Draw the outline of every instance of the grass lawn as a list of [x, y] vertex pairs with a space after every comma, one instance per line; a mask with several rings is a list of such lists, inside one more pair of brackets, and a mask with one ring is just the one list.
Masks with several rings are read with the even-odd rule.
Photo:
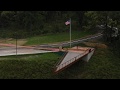
[[0, 57], [0, 79], [120, 79], [120, 61], [118, 57], [113, 54], [115, 53], [111, 52], [108, 48], [97, 48], [94, 54], [88, 63], [84, 62], [85, 61], [80, 61], [76, 63], [70, 67], [61, 72], [57, 74], [54, 74], [53, 72], [54, 66], [59, 59], [63, 53], [51, 53], [43, 54], [31, 55], [17, 56]]
[[[80, 61], [76, 63], [70, 67], [61, 72], [57, 74], [55, 74], [53, 73], [54, 65], [56, 64], [63, 53], [52, 53], [42, 54], [17, 56], [12, 56], [0, 57], [0, 79], [120, 79], [120, 62], [119, 57], [116, 56], [113, 52], [108, 49], [110, 48], [97, 48], [94, 54], [88, 63], [84, 62], [85, 61]], [[51, 34], [43, 36], [38, 36], [29, 38], [26, 40], [22, 39], [20, 43], [18, 40], [18, 44], [25, 45], [32, 45], [49, 43], [65, 41], [69, 41], [69, 32], [65, 32], [67, 33], [53, 34], [55, 35]], [[83, 32], [75, 31], [73, 32], [72, 33], [72, 39], [76, 39], [92, 34], [89, 32]], [[11, 40], [6, 41], [2, 40], [0, 42], [3, 43], [3, 42], [10, 43], [15, 43], [15, 39], [13, 39]], [[81, 46], [85, 46], [84, 44], [80, 44]]]
[[[26, 43], [24, 44], [27, 45], [33, 45], [42, 44], [51, 43], [58, 42], [69, 41], [70, 39], [69, 32], [64, 32], [66, 33], [51, 34], [45, 35], [43, 36], [39, 36], [28, 38]], [[78, 31], [73, 31], [71, 35], [72, 39], [73, 41], [73, 39], [77, 39], [85, 36], [93, 34], [92, 33], [92, 32]]]
[[54, 74], [53, 75], [53, 70], [54, 66], [58, 59], [58, 57], [60, 57], [59, 53], [49, 53], [47, 54], [28, 55], [20, 56], [15, 57], [17, 56], [0, 57], [0, 79], [41, 79], [52, 78]]
[[[25, 39], [17, 39], [17, 45], [33, 45], [44, 44], [58, 42], [69, 41], [70, 37], [69, 36], [69, 32], [65, 32], [65, 33], [54, 34], [50, 34], [39, 36], [29, 38]], [[73, 31], [72, 34], [72, 40], [75, 39], [76, 39], [89, 35], [94, 34], [92, 32], [78, 31]], [[0, 39], [0, 43], [9, 44], [16, 44], [16, 39], [12, 38], [3, 38], [5, 39], [1, 38]]]

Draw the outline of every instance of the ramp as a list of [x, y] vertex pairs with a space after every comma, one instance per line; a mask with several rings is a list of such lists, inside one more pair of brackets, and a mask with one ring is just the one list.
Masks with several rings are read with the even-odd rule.
[[45, 53], [54, 52], [58, 52], [58, 50], [56, 49], [49, 49], [51, 50], [47, 49], [49, 50], [45, 49], [41, 50], [43, 49], [38, 49], [31, 47], [27, 48], [29, 47], [18, 47], [16, 51], [16, 47], [1, 47], [0, 50], [0, 56], [6, 56], [17, 55], [21, 55], [34, 54]]
[[76, 47], [78, 48], [75, 47], [73, 48], [68, 50], [68, 54], [67, 52], [66, 57], [65, 55], [63, 59], [62, 57], [62, 60], [56, 65], [55, 70], [54, 72], [57, 73], [63, 70], [73, 64], [79, 60], [83, 60], [87, 62], [88, 62], [91, 57], [92, 56], [94, 52], [94, 48], [90, 48]]

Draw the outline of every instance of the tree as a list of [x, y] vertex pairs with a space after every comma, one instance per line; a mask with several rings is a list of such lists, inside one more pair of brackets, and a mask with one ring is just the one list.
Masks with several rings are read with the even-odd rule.
[[79, 23], [80, 28], [82, 28], [83, 24], [83, 21], [85, 14], [86, 11], [76, 11], [78, 23]]
[[1, 25], [4, 27], [8, 27], [13, 24], [13, 23], [15, 20], [14, 16], [15, 18], [15, 12], [13, 11], [2, 11], [1, 14]]

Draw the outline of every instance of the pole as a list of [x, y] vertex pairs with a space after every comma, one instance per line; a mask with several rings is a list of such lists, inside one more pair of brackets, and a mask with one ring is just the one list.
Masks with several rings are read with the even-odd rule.
[[71, 17], [70, 19], [70, 49], [71, 47]]
[[17, 55], [17, 33], [15, 33], [16, 35], [16, 57]]

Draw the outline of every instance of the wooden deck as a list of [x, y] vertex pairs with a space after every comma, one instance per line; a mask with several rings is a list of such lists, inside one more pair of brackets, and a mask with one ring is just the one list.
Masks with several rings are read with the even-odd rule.
[[63, 60], [60, 61], [62, 62], [60, 62], [56, 65], [55, 70], [54, 72], [57, 73], [63, 70], [73, 64], [79, 60], [83, 60], [82, 59], [87, 62], [88, 62], [91, 57], [92, 56], [94, 52], [94, 48], [86, 47], [74, 47], [67, 50], [68, 54], [67, 52], [66, 56], [64, 56]]

